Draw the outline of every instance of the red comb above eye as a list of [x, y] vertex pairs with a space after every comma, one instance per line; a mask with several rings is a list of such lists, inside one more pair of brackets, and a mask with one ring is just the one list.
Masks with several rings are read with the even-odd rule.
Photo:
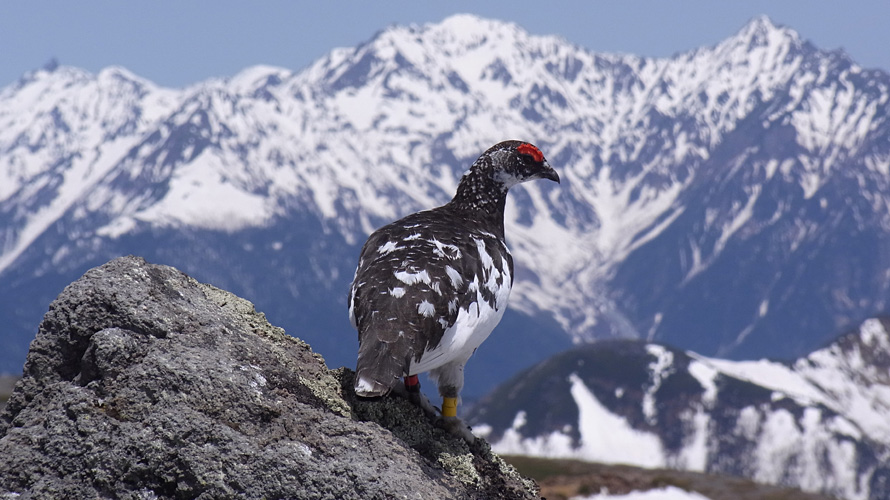
[[536, 162], [543, 162], [544, 157], [541, 151], [536, 147], [528, 143], [524, 143], [517, 147], [517, 151], [522, 154], [530, 155]]

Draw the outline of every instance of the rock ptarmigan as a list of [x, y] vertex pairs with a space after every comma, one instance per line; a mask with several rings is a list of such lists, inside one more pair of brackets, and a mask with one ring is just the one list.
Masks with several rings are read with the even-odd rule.
[[355, 387], [356, 394], [363, 397], [386, 396], [405, 376], [405, 387], [414, 400], [429, 412], [435, 412], [420, 392], [416, 374], [428, 372], [443, 399], [441, 414], [443, 423], [454, 432], [469, 440], [473, 439], [466, 426], [456, 416], [458, 397], [464, 383], [464, 364], [499, 322], [505, 311], [513, 280], [513, 262], [504, 237], [504, 211], [508, 189], [519, 183], [535, 179], [548, 179], [559, 182], [559, 177], [538, 148], [526, 141], [504, 141], [485, 151], [463, 176], [452, 201], [440, 207], [412, 214], [374, 231], [364, 244], [348, 299], [350, 321], [358, 331], [359, 345]]

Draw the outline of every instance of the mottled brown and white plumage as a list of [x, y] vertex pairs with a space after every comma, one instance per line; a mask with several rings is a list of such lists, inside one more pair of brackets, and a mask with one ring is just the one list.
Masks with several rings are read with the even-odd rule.
[[535, 179], [560, 180], [537, 147], [522, 141], [504, 141], [485, 151], [462, 177], [453, 200], [440, 207], [412, 214], [379, 229], [370, 235], [362, 250], [348, 300], [350, 320], [360, 333], [355, 389], [358, 396], [371, 397], [385, 395], [400, 383], [402, 378], [425, 372], [437, 383], [440, 395], [455, 404], [463, 384], [463, 368], [468, 359], [499, 322], [506, 308], [513, 279], [513, 261], [504, 239], [504, 209], [509, 188], [519, 183]]

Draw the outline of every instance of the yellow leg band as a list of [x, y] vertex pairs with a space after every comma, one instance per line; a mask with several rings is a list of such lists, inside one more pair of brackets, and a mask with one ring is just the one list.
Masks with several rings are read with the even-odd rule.
[[442, 417], [456, 417], [457, 413], [457, 398], [445, 397], [444, 396], [442, 406]]

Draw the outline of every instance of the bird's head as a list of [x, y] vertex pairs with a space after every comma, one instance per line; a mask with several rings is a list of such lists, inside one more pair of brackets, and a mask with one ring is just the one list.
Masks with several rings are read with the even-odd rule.
[[546, 160], [540, 150], [535, 146], [527, 142], [511, 140], [499, 143], [486, 150], [472, 165], [461, 180], [451, 206], [459, 210], [480, 211], [489, 213], [503, 224], [503, 215], [507, 191], [516, 184], [536, 179], [548, 179], [559, 182], [559, 176]]
[[535, 146], [527, 142], [512, 140], [499, 143], [486, 150], [471, 168], [489, 169], [493, 179], [503, 185], [505, 191], [516, 184], [535, 179], [547, 179], [560, 182], [558, 174], [549, 164], [540, 150]]

